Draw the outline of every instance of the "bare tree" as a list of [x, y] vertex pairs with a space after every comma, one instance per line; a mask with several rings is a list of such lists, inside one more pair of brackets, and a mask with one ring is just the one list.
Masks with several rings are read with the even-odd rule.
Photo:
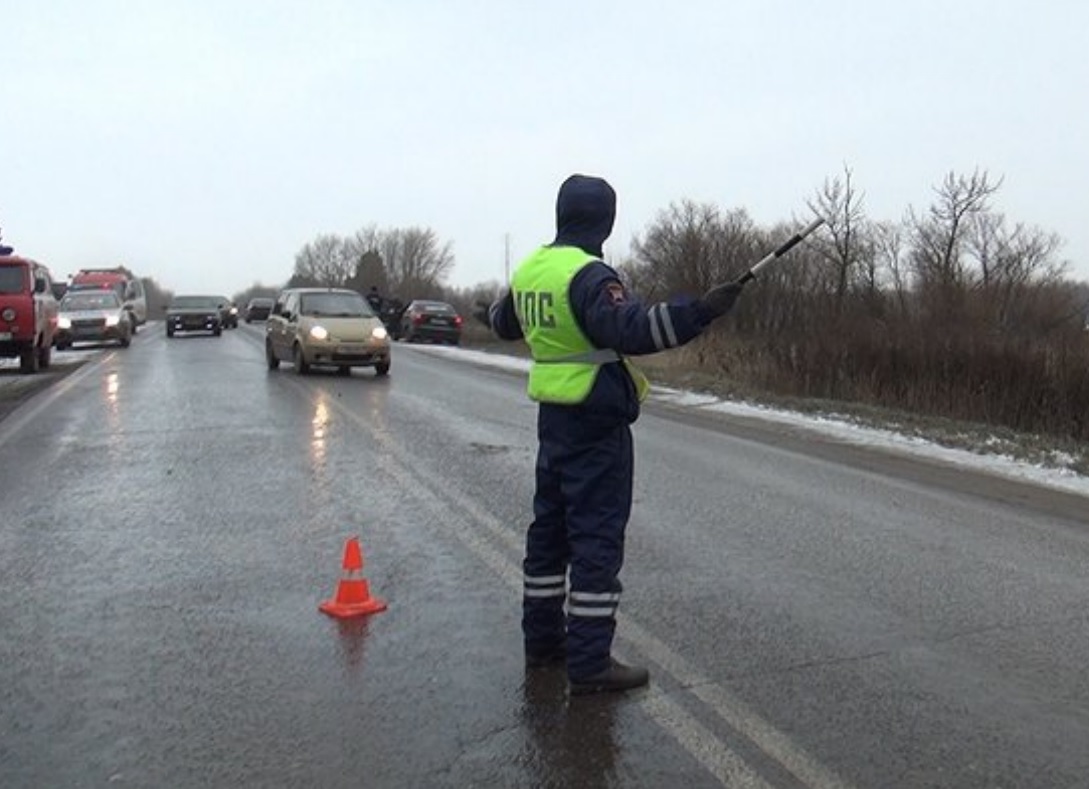
[[874, 261], [880, 280], [887, 280], [888, 286], [892, 288], [894, 297], [901, 314], [906, 316], [908, 312], [909, 278], [904, 247], [904, 225], [891, 222], [876, 222], [872, 226]]
[[723, 213], [714, 205], [697, 203], [685, 200], [661, 212], [641, 240], [637, 234], [632, 241], [633, 258], [624, 265], [633, 282], [639, 283], [641, 295], [647, 298], [660, 298], [679, 293], [700, 293], [712, 285], [743, 273], [752, 261], [755, 233], [753, 222], [745, 210], [737, 209]]
[[342, 287], [355, 271], [357, 263], [344, 239], [332, 234], [324, 234], [319, 236], [312, 242], [307, 243], [296, 255], [293, 279], [313, 283], [318, 286], [329, 287]]
[[1063, 243], [1058, 234], [1020, 223], [1010, 229], [1003, 214], [988, 212], [970, 217], [966, 248], [980, 267], [980, 285], [985, 288], [995, 285], [1024, 284], [1030, 282], [1047, 282], [1059, 279], [1065, 273], [1066, 265], [1056, 260], [1055, 255]]
[[1001, 179], [996, 183], [992, 183], [988, 174], [977, 169], [971, 176], [959, 176], [952, 172], [947, 174], [941, 186], [935, 189], [937, 198], [922, 217], [909, 208], [910, 254], [914, 270], [922, 283], [947, 289], [968, 286], [970, 277], [963, 255], [970, 216], [988, 212], [990, 198], [1001, 187]]
[[339, 287], [361, 285], [366, 288], [374, 285], [388, 292], [413, 293], [437, 290], [455, 265], [451, 242], [440, 242], [435, 232], [428, 228], [412, 227], [404, 229], [381, 230], [369, 225], [347, 238], [325, 233], [308, 243], [297, 253], [292, 281], [322, 286]]
[[1027, 322], [1035, 322], [1032, 313], [1042, 291], [1061, 279], [1067, 265], [1056, 260], [1055, 255], [1062, 243], [1059, 235], [1019, 223], [1012, 228], [1008, 227], [1002, 214], [984, 213], [972, 216], [966, 248], [979, 265], [981, 275], [976, 288], [981, 292], [979, 312], [994, 325], [1006, 331], [1016, 331]]
[[832, 268], [836, 309], [840, 310], [853, 282], [861, 283], [871, 294], [877, 290], [877, 276], [872, 239], [868, 238], [866, 216], [863, 205], [864, 195], [855, 189], [851, 170], [845, 166], [843, 178], [827, 179], [819, 193], [809, 203], [809, 207], [819, 216], [826, 220], [828, 242], [814, 241], [813, 246]]
[[455, 262], [451, 242], [441, 243], [433, 230], [428, 228], [412, 227], [405, 229], [392, 230], [382, 235], [379, 250], [385, 265], [391, 289], [406, 295], [436, 289], [452, 270]]

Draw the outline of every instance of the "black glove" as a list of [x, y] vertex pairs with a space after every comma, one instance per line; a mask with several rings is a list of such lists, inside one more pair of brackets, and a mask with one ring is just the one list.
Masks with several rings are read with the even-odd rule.
[[716, 286], [707, 291], [700, 300], [705, 309], [706, 314], [712, 319], [720, 317], [731, 310], [743, 289], [743, 285], [735, 281]]
[[472, 316], [486, 327], [491, 328], [490, 315], [490, 304], [482, 301], [476, 301], [476, 309], [472, 312]]

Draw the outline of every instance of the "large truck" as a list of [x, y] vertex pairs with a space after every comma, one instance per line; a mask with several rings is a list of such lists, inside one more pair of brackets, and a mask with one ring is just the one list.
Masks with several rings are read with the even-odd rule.
[[123, 301], [124, 307], [132, 316], [133, 331], [147, 322], [147, 306], [145, 290], [142, 282], [123, 267], [82, 269], [72, 276], [67, 289], [71, 291], [99, 289], [110, 289], [115, 291]]

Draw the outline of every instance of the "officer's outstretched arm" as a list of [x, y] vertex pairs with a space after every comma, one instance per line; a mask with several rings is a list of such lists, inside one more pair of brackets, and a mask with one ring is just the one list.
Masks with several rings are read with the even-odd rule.
[[647, 306], [628, 292], [615, 271], [603, 263], [589, 265], [575, 277], [571, 287], [572, 306], [586, 335], [597, 347], [610, 348], [624, 355], [641, 355], [654, 353], [683, 345], [698, 336], [712, 320], [699, 301], [689, 300], [657, 303]]
[[508, 340], [517, 340], [523, 338], [523, 332], [515, 311], [512, 293], [508, 290], [500, 299], [489, 305], [478, 302], [482, 309], [473, 312], [475, 317], [490, 328], [495, 335], [501, 339]]

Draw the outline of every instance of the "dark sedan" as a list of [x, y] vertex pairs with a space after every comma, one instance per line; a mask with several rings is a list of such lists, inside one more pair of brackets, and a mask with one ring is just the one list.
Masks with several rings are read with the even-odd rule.
[[245, 313], [245, 321], [248, 323], [267, 320], [274, 305], [274, 300], [270, 298], [254, 298], [248, 304]]
[[399, 335], [406, 342], [429, 341], [458, 345], [460, 342], [463, 320], [454, 307], [447, 303], [428, 300], [413, 300], [402, 314]]
[[222, 299], [216, 296], [184, 295], [174, 297], [167, 310], [165, 323], [167, 336], [172, 337], [179, 332], [196, 332], [209, 333], [220, 337], [223, 328], [222, 319], [224, 304]]

